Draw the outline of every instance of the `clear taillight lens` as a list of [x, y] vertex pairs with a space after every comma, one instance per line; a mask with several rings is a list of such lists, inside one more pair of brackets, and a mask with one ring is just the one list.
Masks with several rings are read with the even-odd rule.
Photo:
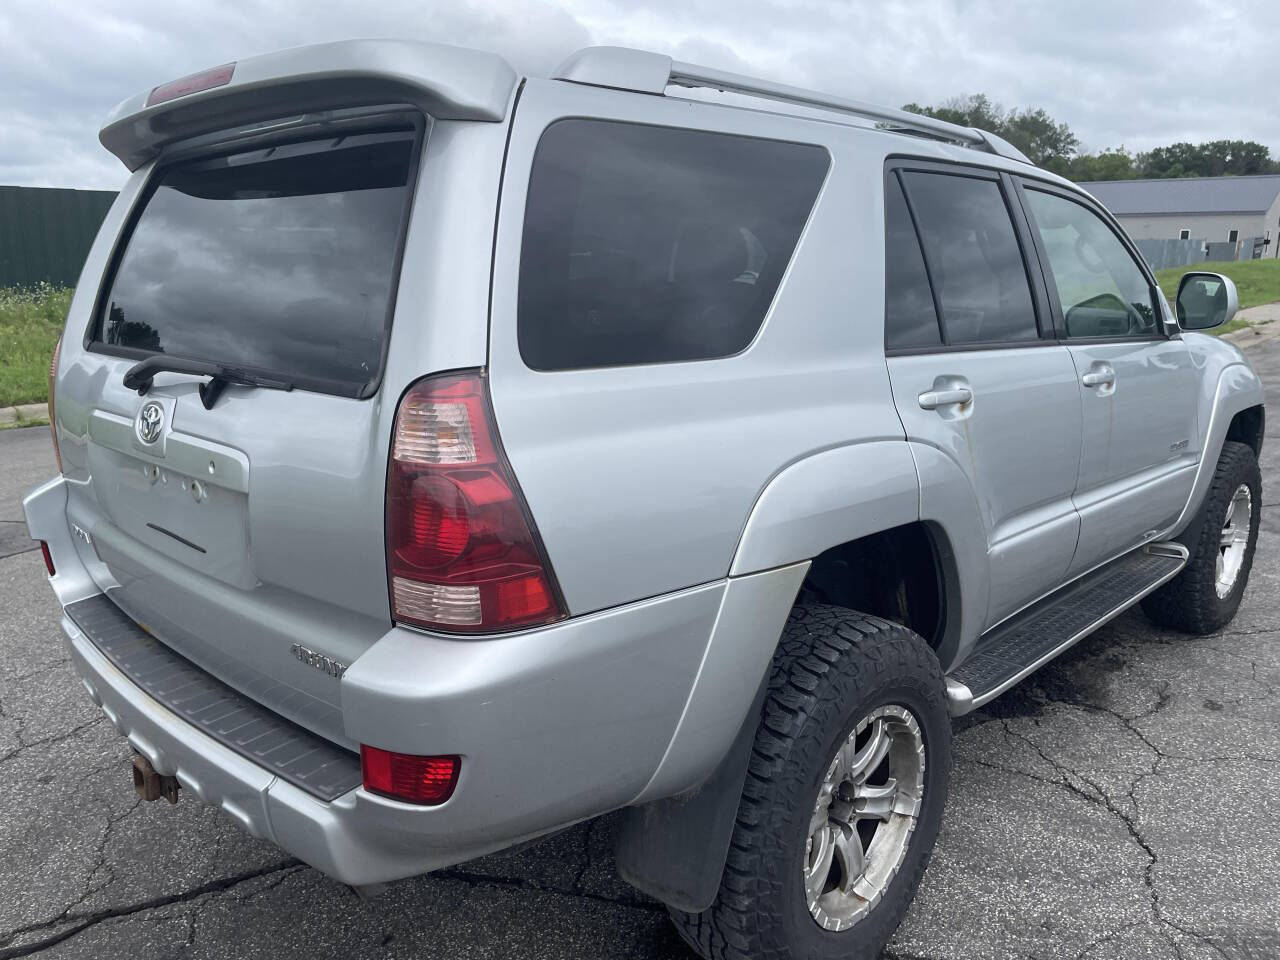
[[489, 408], [483, 374], [475, 371], [427, 378], [413, 385], [401, 400], [397, 414], [388, 473], [386, 541], [392, 615], [398, 621], [450, 632], [492, 632], [551, 622], [566, 615], [551, 572], [511, 470], [502, 453]]
[[50, 427], [55, 456], [59, 474], [63, 470], [57, 434], [57, 422], [55, 416], [54, 393], [61, 347], [62, 337], [59, 337], [51, 360], [49, 377], [48, 396], [48, 407]]

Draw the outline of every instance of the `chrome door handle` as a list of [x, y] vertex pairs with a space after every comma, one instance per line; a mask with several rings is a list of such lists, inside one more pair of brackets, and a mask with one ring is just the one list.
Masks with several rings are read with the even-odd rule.
[[952, 405], [962, 405], [970, 402], [973, 398], [973, 392], [967, 387], [959, 387], [951, 389], [931, 391], [920, 394], [918, 398], [919, 406], [926, 410], [933, 410], [941, 406]]
[[1107, 368], [1106, 370], [1090, 371], [1082, 375], [1081, 382], [1085, 387], [1094, 387], [1114, 384], [1115, 380], [1115, 371]]

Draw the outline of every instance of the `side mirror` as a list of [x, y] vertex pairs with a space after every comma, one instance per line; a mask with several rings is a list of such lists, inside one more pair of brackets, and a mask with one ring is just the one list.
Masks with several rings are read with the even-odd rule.
[[1206, 330], [1222, 325], [1230, 321], [1238, 311], [1238, 295], [1234, 282], [1224, 275], [1205, 272], [1189, 272], [1181, 278], [1176, 298], [1176, 311], [1179, 324], [1184, 330]]

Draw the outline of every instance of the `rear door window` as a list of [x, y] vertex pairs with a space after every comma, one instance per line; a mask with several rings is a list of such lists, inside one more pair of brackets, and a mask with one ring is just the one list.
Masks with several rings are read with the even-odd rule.
[[599, 120], [575, 119], [554, 122], [543, 135], [533, 161], [524, 224], [518, 291], [518, 342], [524, 362], [536, 370], [557, 370], [706, 359], [739, 353], [754, 338], [772, 301], [828, 169], [829, 156], [823, 147], [698, 131]]
[[411, 188], [416, 136], [414, 130], [394, 130], [280, 145], [174, 164], [160, 170], [130, 231], [91, 333], [90, 340], [103, 352], [135, 357], [157, 353], [240, 366], [278, 375], [302, 388], [352, 397], [369, 396], [380, 378]]
[[969, 176], [911, 171], [901, 175], [917, 226], [942, 315], [947, 341], [951, 345], [1036, 341], [1039, 333], [1026, 266], [1001, 186], [996, 180]]

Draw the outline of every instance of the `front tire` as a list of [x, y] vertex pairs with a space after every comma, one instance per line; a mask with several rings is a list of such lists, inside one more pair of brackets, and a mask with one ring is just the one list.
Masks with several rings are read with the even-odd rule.
[[1252, 447], [1230, 440], [1224, 444], [1205, 502], [1201, 526], [1190, 546], [1191, 556], [1181, 573], [1142, 601], [1142, 608], [1148, 617], [1160, 626], [1200, 635], [1215, 633], [1234, 618], [1247, 585], [1258, 538], [1262, 502], [1260, 470]]
[[755, 958], [876, 958], [906, 912], [932, 853], [945, 803], [951, 763], [951, 729], [943, 677], [936, 658], [920, 636], [896, 624], [835, 606], [801, 603], [788, 619], [773, 664], [761, 724], [757, 733], [720, 888], [711, 908], [696, 914], [670, 910], [681, 936], [704, 958], [720, 960]]

